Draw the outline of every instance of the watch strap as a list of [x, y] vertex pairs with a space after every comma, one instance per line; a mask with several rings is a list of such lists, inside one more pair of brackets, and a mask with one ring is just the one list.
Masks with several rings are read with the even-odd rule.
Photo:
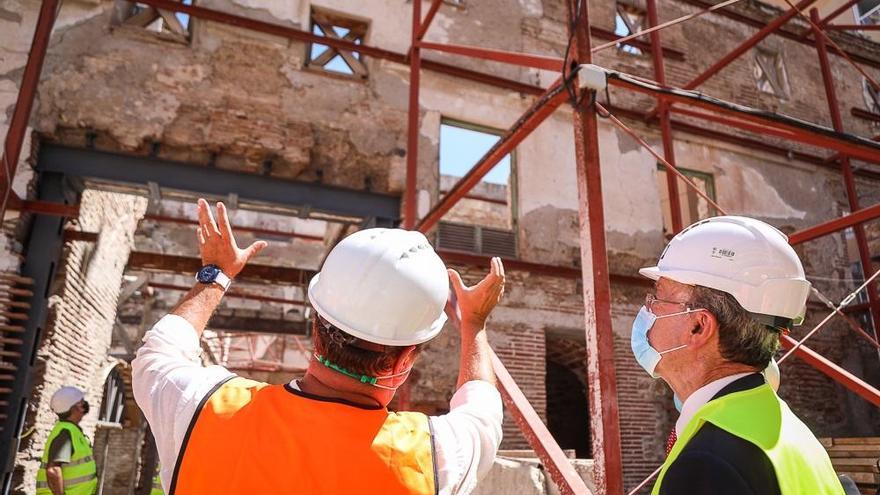
[[214, 282], [222, 287], [224, 291], [228, 290], [233, 280], [229, 277], [221, 270], [218, 273], [214, 281]]

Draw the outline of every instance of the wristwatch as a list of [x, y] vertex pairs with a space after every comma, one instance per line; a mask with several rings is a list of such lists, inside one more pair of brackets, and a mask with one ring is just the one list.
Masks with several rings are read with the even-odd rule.
[[231, 285], [232, 279], [225, 274], [217, 265], [209, 264], [202, 267], [196, 274], [196, 280], [203, 284], [210, 284], [215, 283], [219, 285], [226, 291], [229, 287]]

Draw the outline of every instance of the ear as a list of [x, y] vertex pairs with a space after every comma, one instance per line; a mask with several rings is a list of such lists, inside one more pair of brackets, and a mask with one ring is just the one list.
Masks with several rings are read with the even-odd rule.
[[411, 368], [419, 353], [417, 345], [411, 345], [404, 348], [399, 354], [394, 365], [393, 373], [399, 373]]
[[693, 320], [695, 327], [691, 330], [691, 334], [689, 337], [690, 345], [697, 348], [717, 342], [719, 335], [719, 325], [715, 315], [708, 311], [703, 310], [695, 313]]

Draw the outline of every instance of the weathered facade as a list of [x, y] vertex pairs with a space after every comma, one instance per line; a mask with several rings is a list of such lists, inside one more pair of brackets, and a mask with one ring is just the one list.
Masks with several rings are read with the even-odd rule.
[[[401, 196], [405, 184], [408, 66], [364, 56], [347, 63], [351, 74], [332, 72], [308, 44], [190, 18], [184, 34], [130, 24], [130, 2], [70, 0], [63, 4], [41, 80], [26, 150], [36, 159], [43, 143], [154, 157], [204, 166]], [[570, 268], [573, 276], [511, 269], [505, 299], [489, 323], [491, 343], [535, 408], [565, 448], [589, 458], [583, 299], [581, 295], [578, 202], [570, 108], [564, 105], [516, 149], [507, 185], [482, 184], [443, 221], [511, 232], [518, 260]], [[67, 228], [98, 234], [97, 241], [69, 241], [64, 252], [64, 270], [53, 290], [55, 304], [38, 357], [41, 363], [25, 428], [35, 428], [18, 453], [17, 491], [29, 493], [43, 441], [53, 420], [46, 404], [60, 384], [83, 385], [97, 404], [112, 358], [128, 359], [142, 332], [171, 308], [191, 280], [191, 273], [154, 273], [151, 268], [125, 266], [131, 252], [191, 257], [198, 256], [192, 226], [171, 219], [195, 218], [192, 200], [160, 192], [147, 199], [100, 190], [105, 186], [87, 182], [78, 219]], [[666, 436], [677, 418], [668, 386], [647, 376], [630, 355], [630, 322], [644, 299], [645, 286], [633, 281], [637, 268], [653, 264], [667, 239], [665, 181], [655, 159], [627, 136], [600, 119], [599, 136], [613, 302], [612, 310], [625, 483], [631, 488], [663, 461]], [[677, 165], [699, 175], [728, 213], [758, 217], [789, 233], [843, 215], [848, 209], [841, 176], [835, 163], [800, 158], [817, 150], [764, 136], [759, 139], [784, 151], [776, 152], [677, 130], [674, 136]], [[285, 382], [304, 368], [309, 353], [303, 280], [272, 280], [235, 284], [253, 298], [228, 297], [205, 344], [205, 360], [228, 365], [260, 379]], [[830, 125], [814, 46], [773, 35], [700, 87], [714, 97]], [[423, 216], [455, 179], [440, 175], [440, 125], [447, 119], [495, 129], [507, 129], [532, 102], [532, 96], [427, 70], [421, 76], [417, 212]], [[565, 4], [558, 0], [467, 0], [442, 6], [425, 39], [562, 57], [568, 41]], [[316, 18], [355, 32], [365, 25], [362, 43], [405, 54], [410, 45], [410, 4], [402, 1], [198, 0], [199, 5], [308, 31]], [[234, 208], [233, 225], [253, 228], [240, 233], [240, 245], [264, 237], [271, 245], [255, 263], [315, 271], [338, 236], [357, 227], [299, 212], [295, 215]], [[878, 411], [821, 374], [792, 359], [783, 366], [781, 394], [820, 436], [876, 435], [880, 430]], [[668, 84], [681, 87], [755, 31], [739, 22], [713, 14], [662, 31]], [[11, 114], [39, 5], [36, 0], [6, 0], [0, 8], [0, 132]], [[408, 393], [413, 409], [444, 412], [455, 387], [458, 339], [449, 327], [423, 353]], [[797, 247], [815, 287], [837, 302], [854, 288], [852, 240], [841, 232]], [[880, 383], [878, 354], [837, 321], [811, 339], [811, 346], [872, 384]], [[849, 109], [867, 107], [862, 77], [839, 55], [830, 57], [847, 131], [862, 136], [877, 135], [878, 123], [850, 116]], [[424, 51], [424, 57], [544, 87], [558, 74]], [[627, 115], [654, 107], [652, 98], [613, 88], [606, 95], [612, 108], [656, 149], [661, 149], [658, 127]], [[15, 271], [26, 253], [28, 216], [6, 216], [0, 267]], [[594, 56], [595, 64], [653, 79], [649, 52], [613, 47]], [[857, 162], [857, 184], [863, 206], [880, 203], [880, 175], [874, 166]], [[617, 4], [595, 1], [590, 4], [593, 26], [615, 32]], [[880, 45], [853, 35], [834, 34], [839, 44], [880, 62]], [[764, 23], [780, 11], [758, 1], [748, 1], [728, 8]], [[31, 198], [35, 180], [29, 159], [21, 161], [14, 188], [21, 198]], [[698, 10], [687, 2], [663, 1], [660, 22]], [[528, 448], [512, 420], [506, 418], [504, 449]], [[104, 493], [127, 493], [140, 471], [132, 468], [128, 480], [118, 473]], [[704, 203], [682, 196], [692, 221], [712, 213]], [[469, 282], [478, 278], [485, 268], [454, 264]], [[825, 317], [820, 306], [811, 304], [805, 329]], [[868, 225], [872, 252], [880, 253], [880, 228]], [[760, 56], [780, 70], [762, 79]], [[636, 14], [645, 7], [638, 0], [617, 2]], [[796, 33], [807, 25], [797, 17], [784, 28]], [[542, 486], [543, 474], [519, 473]], [[143, 448], [132, 432], [133, 450]], [[864, 67], [878, 79], [880, 70]]]

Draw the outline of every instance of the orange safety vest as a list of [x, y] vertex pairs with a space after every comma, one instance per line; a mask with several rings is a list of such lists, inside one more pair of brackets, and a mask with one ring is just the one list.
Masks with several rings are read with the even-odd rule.
[[287, 493], [320, 494], [369, 493], [433, 495], [437, 489], [431, 428], [427, 415], [419, 413], [395, 413], [378, 406], [372, 408], [306, 394], [287, 385], [271, 385], [236, 377], [219, 385], [207, 395], [194, 415], [180, 452], [169, 492], [175, 495], [231, 494], [280, 494]]

